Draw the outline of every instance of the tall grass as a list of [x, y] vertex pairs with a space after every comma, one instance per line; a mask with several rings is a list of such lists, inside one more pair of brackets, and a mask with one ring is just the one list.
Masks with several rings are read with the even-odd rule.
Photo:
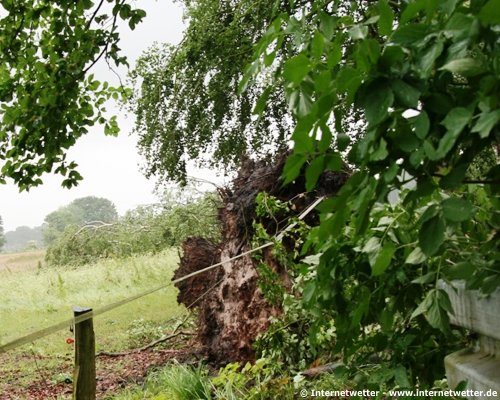
[[140, 400], [144, 399], [159, 400], [208, 400], [212, 399], [211, 390], [211, 385], [207, 370], [200, 366], [194, 368], [177, 363], [165, 367], [154, 373], [149, 375], [143, 387], [125, 390], [121, 394], [108, 398], [118, 400]]
[[[19, 270], [0, 270], [0, 344], [73, 317], [72, 306], [98, 308], [134, 295], [169, 282], [177, 265], [178, 257], [175, 250], [169, 250], [155, 255], [142, 255], [119, 260], [106, 260], [76, 268], [30, 268]], [[170, 318], [178, 317], [186, 312], [184, 307], [178, 305], [176, 299], [177, 291], [172, 285], [164, 289], [120, 307], [108, 313], [95, 317], [94, 324], [97, 351], [102, 350], [112, 351], [123, 350], [130, 343], [128, 329], [138, 320], [156, 322], [160, 325]], [[4, 377], [18, 370], [26, 376], [26, 383], [33, 379], [32, 372], [36, 373], [37, 368], [48, 368], [60, 362], [72, 364], [73, 348], [65, 342], [67, 338], [73, 335], [68, 330], [59, 332], [0, 356], [0, 394], [5, 387]], [[34, 365], [33, 357], [38, 357], [38, 365]]]
[[[107, 260], [77, 268], [48, 268], [35, 271], [31, 270], [11, 272], [0, 270], [0, 322], [0, 340], [4, 342], [18, 336], [53, 323], [72, 317], [72, 306], [79, 306], [95, 308], [117, 301], [155, 286], [168, 282], [172, 275], [177, 259], [175, 252], [167, 251], [154, 256], [137, 256], [122, 260]], [[176, 315], [181, 309], [176, 305], [174, 288], [170, 288], [155, 297], [155, 304], [158, 300], [165, 306], [164, 310], [171, 310]], [[144, 313], [140, 312], [136, 318], [144, 318]], [[144, 312], [151, 303], [146, 301]]]

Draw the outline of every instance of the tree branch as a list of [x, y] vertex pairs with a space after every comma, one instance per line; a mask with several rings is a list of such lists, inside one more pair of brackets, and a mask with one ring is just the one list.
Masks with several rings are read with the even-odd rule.
[[[500, 179], [494, 180], [489, 180], [471, 179], [465, 179], [461, 181], [461, 183], [466, 184], [500, 184]], [[445, 177], [445, 175], [437, 173], [433, 173], [432, 176], [441, 178]]]
[[149, 349], [161, 343], [169, 340], [181, 335], [189, 336], [193, 336], [195, 334], [190, 332], [178, 331], [180, 332], [173, 333], [169, 335], [164, 336], [142, 347], [128, 351], [120, 352], [113, 352], [101, 351], [96, 354], [96, 356], [104, 356], [117, 357], [141, 352]]
[[86, 30], [89, 29], [91, 24], [97, 15], [97, 14], [101, 8], [105, 0], [101, 0], [101, 1], [95, 10], [93, 14], [90, 19], [86, 25]]
[[[90, 65], [83, 70], [81, 74], [84, 75], [101, 59], [103, 55], [107, 53], [109, 44], [109, 42], [107, 42], [101, 52], [94, 60]], [[116, 25], [117, 19], [119, 13], [118, 12], [114, 15], [111, 28], [111, 34], [116, 29]], [[124, 0], [120, 3], [119, 4], [120, 6], [124, 4], [126, 0]]]

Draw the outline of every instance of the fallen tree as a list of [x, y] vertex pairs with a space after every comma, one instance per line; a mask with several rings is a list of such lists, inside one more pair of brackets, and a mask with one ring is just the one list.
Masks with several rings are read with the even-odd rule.
[[[244, 160], [237, 176], [230, 187], [220, 191], [224, 206], [218, 211], [223, 233], [221, 245], [217, 245], [200, 238], [190, 238], [183, 243], [183, 254], [179, 268], [176, 272], [174, 279], [202, 269], [217, 262], [222, 262], [223, 266], [195, 276], [178, 284], [179, 293], [178, 300], [187, 306], [198, 301], [198, 339], [205, 346], [211, 362], [219, 364], [235, 361], [252, 361], [255, 357], [253, 346], [256, 337], [267, 329], [270, 317], [281, 315], [281, 306], [268, 303], [258, 285], [259, 275], [255, 261], [250, 254], [228, 262], [232, 257], [251, 249], [251, 242], [253, 235], [252, 223], [256, 216], [255, 211], [256, 197], [261, 191], [284, 201], [292, 200], [294, 213], [298, 214], [310, 204], [317, 196], [333, 194], [340, 188], [347, 178], [347, 173], [324, 173], [315, 192], [306, 194], [304, 178], [300, 177], [286, 187], [282, 185], [281, 175], [286, 157], [281, 157], [274, 163], [253, 161], [248, 159]], [[267, 247], [262, 255], [266, 263], [280, 278], [285, 288], [290, 284], [287, 272], [273, 256], [271, 249]], [[269, 233], [285, 228], [287, 221], [266, 220], [262, 221]], [[311, 224], [317, 222], [317, 216], [311, 213], [305, 221]], [[293, 247], [293, 243], [285, 243], [285, 246]]]

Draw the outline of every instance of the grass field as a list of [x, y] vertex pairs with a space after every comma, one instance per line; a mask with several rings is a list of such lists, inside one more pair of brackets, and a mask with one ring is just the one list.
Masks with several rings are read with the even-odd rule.
[[[171, 250], [152, 256], [138, 256], [122, 260], [104, 260], [98, 263], [76, 268], [39, 268], [39, 261], [43, 259], [43, 253], [2, 254], [0, 260], [0, 345], [35, 331], [72, 317], [72, 306], [98, 308], [134, 295], [169, 281], [176, 267], [178, 259], [176, 251]], [[122, 350], [132, 345], [137, 335], [141, 335], [141, 326], [146, 330], [154, 323], [155, 327], [165, 325], [169, 319], [185, 314], [185, 309], [176, 303], [176, 288], [170, 287], [149, 295], [95, 318], [96, 349], [109, 351]], [[0, 356], [0, 393], [7, 391], [11, 385], [25, 385], [38, 378], [41, 370], [47, 379], [58, 380], [50, 372], [56, 365], [67, 364], [71, 367], [73, 356], [73, 347], [65, 342], [72, 335], [68, 329], [54, 334]]]
[[0, 274], [4, 271], [10, 272], [32, 270], [37, 269], [39, 265], [43, 265], [45, 252], [44, 250], [38, 250], [36, 251], [30, 251], [18, 253], [0, 253]]

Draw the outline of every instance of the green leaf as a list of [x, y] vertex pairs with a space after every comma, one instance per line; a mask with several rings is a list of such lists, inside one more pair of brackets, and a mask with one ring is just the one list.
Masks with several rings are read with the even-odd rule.
[[331, 171], [341, 171], [344, 166], [344, 163], [342, 158], [340, 154], [338, 153], [331, 153], [326, 156], [326, 168]]
[[368, 313], [371, 296], [371, 292], [366, 286], [362, 286], [358, 294], [357, 301], [358, 307], [352, 312], [351, 319], [351, 326], [356, 327], [359, 325], [363, 317]]
[[466, 200], [454, 197], [452, 197], [442, 201], [441, 205], [443, 210], [443, 215], [447, 220], [455, 222], [462, 222], [467, 220], [471, 218], [473, 209], [471, 203]]
[[294, 110], [296, 114], [300, 117], [303, 117], [307, 115], [311, 112], [312, 106], [312, 100], [308, 93], [302, 90], [301, 90], [299, 91], [298, 92], [298, 102]]
[[395, 80], [391, 81], [391, 86], [397, 100], [401, 102], [405, 106], [412, 108], [416, 108], [418, 106], [418, 102], [420, 97], [420, 91], [400, 79]]
[[411, 153], [415, 151], [419, 146], [420, 142], [416, 136], [411, 132], [406, 131], [402, 129], [401, 135], [398, 136], [397, 139], [398, 146], [405, 152], [407, 153]]
[[378, 21], [378, 27], [380, 35], [385, 36], [389, 36], [392, 31], [393, 22], [394, 18], [394, 13], [392, 9], [388, 4], [387, 0], [378, 0], [378, 11], [380, 17]]
[[431, 326], [442, 331], [444, 333], [448, 331], [449, 325], [449, 319], [448, 314], [441, 306], [439, 302], [435, 299], [429, 308], [424, 314], [425, 317]]
[[495, 111], [485, 112], [481, 113], [476, 123], [472, 129], [472, 133], [473, 132], [479, 133], [479, 136], [484, 139], [488, 137], [493, 127], [497, 124], [500, 119], [500, 110], [493, 110]]
[[284, 183], [285, 185], [291, 182], [297, 178], [300, 173], [302, 167], [307, 159], [306, 155], [302, 154], [293, 154], [287, 158], [283, 171]]
[[408, 378], [408, 374], [406, 368], [401, 365], [393, 369], [394, 370], [394, 374], [395, 382], [400, 388], [410, 388], [411, 384]]
[[446, 226], [443, 219], [439, 214], [429, 220], [423, 223], [419, 231], [419, 246], [422, 250], [425, 255], [430, 256], [436, 254], [444, 240], [444, 235]]
[[461, 164], [455, 166], [448, 174], [441, 178], [439, 185], [442, 189], [452, 189], [460, 185], [465, 177], [468, 168], [468, 164]]
[[311, 45], [311, 52], [312, 56], [316, 59], [320, 59], [323, 53], [325, 41], [325, 37], [321, 34], [321, 32], [317, 30], [314, 34], [313, 39]]
[[362, 250], [363, 253], [375, 253], [379, 251], [380, 247], [380, 240], [378, 237], [372, 236], [367, 242], [364, 246]]
[[365, 39], [368, 33], [368, 27], [364, 25], [361, 25], [357, 24], [359, 25], [354, 25], [348, 32], [350, 37], [354, 40], [360, 40]]
[[358, 89], [362, 82], [362, 77], [360, 72], [350, 67], [345, 67], [340, 70], [335, 80], [339, 91], [347, 93], [346, 103], [351, 104], [354, 99], [356, 93]]
[[384, 173], [383, 176], [384, 181], [387, 183], [391, 183], [396, 177], [400, 171], [400, 168], [398, 164], [394, 162]]
[[401, 18], [400, 24], [405, 24], [416, 16], [417, 16], [420, 11], [424, 9], [426, 4], [427, 0], [415, 0], [417, 1], [412, 1], [407, 4], [402, 13]]
[[433, 282], [435, 282], [436, 278], [436, 271], [433, 271], [411, 281], [412, 283], [419, 284], [427, 284]]
[[394, 312], [390, 310], [388, 309], [390, 308], [384, 308], [381, 313], [379, 318], [379, 322], [382, 330], [385, 333], [389, 332], [392, 328], [394, 320]]
[[389, 266], [393, 256], [396, 250], [396, 248], [392, 242], [386, 242], [377, 254], [375, 263], [372, 267], [372, 276], [377, 276], [383, 274]]
[[419, 115], [413, 118], [412, 120], [414, 123], [415, 129], [415, 133], [418, 138], [423, 139], [426, 137], [429, 131], [430, 125], [430, 121], [428, 116], [426, 112], [425, 111], [421, 111]]
[[442, 124], [447, 128], [447, 132], [440, 141], [437, 151], [437, 158], [443, 158], [448, 153], [455, 144], [460, 134], [464, 128], [470, 121], [472, 117], [472, 111], [462, 107], [457, 107], [450, 110], [450, 111], [442, 122]]
[[433, 67], [436, 60], [441, 54], [443, 52], [444, 46], [442, 41], [438, 41], [432, 44], [424, 54], [420, 56], [420, 59], [418, 63], [418, 72], [421, 78], [426, 79], [428, 78], [433, 70]]
[[371, 153], [369, 157], [371, 161], [381, 161], [387, 158], [388, 154], [389, 154], [387, 148], [387, 143], [382, 137], [379, 142], [379, 146]]
[[273, 88], [272, 86], [268, 86], [264, 91], [260, 97], [258, 99], [254, 108], [253, 113], [254, 114], [261, 115], [264, 110], [267, 104], [267, 101], [269, 97], [272, 92]]
[[394, 99], [394, 95], [389, 85], [384, 81], [376, 81], [366, 87], [362, 106], [365, 111], [365, 116], [370, 125], [374, 125], [379, 123], [387, 117], [388, 113], [388, 109], [392, 106]]
[[342, 50], [341, 46], [337, 43], [334, 42], [330, 44], [327, 59], [327, 65], [329, 68], [333, 68], [335, 66], [341, 61], [342, 57]]
[[321, 124], [320, 129], [321, 127], [321, 139], [320, 139], [318, 148], [321, 153], [326, 152], [330, 147], [333, 138], [332, 133], [329, 127], [325, 124]]
[[358, 68], [363, 71], [369, 71], [377, 62], [380, 56], [380, 44], [376, 40], [372, 39], [367, 39], [359, 43], [356, 53], [356, 59]]
[[320, 14], [320, 29], [329, 41], [333, 36], [334, 35], [337, 24], [337, 22], [338, 18], [322, 11]]
[[392, 34], [391, 40], [393, 43], [405, 45], [413, 45], [417, 42], [423, 39], [427, 36], [429, 30], [428, 25], [424, 24], [410, 24], [401, 26]]
[[429, 291], [424, 299], [413, 312], [411, 315], [410, 319], [413, 319], [419, 315], [420, 315], [426, 312], [431, 306], [434, 300], [434, 293], [437, 289], [433, 289]]
[[484, 72], [485, 70], [483, 63], [477, 59], [471, 58], [463, 58], [450, 61], [439, 69], [442, 70], [446, 70], [456, 74], [461, 75], [467, 77], [471, 77], [476, 76]]
[[349, 136], [345, 134], [341, 133], [339, 133], [337, 137], [337, 143], [338, 149], [339, 151], [343, 151], [347, 149], [347, 148], [350, 144], [351, 140]]
[[312, 299], [316, 290], [316, 286], [315, 282], [309, 282], [305, 287], [303, 291], [303, 301], [307, 303], [308, 302]]
[[500, 0], [489, 0], [482, 8], [479, 13], [479, 18], [482, 23], [486, 25], [495, 25], [500, 23]]
[[426, 208], [426, 209], [422, 215], [419, 220], [419, 224], [422, 224], [434, 217], [438, 214], [439, 210], [436, 204], [433, 204]]
[[444, 273], [447, 278], [451, 280], [466, 280], [471, 277], [476, 269], [469, 261], [463, 261], [465, 262], [460, 262], [444, 270]]
[[470, 120], [472, 116], [472, 112], [465, 108], [461, 107], [451, 109], [442, 123], [449, 131], [456, 132], [460, 133], [465, 126]]
[[325, 156], [321, 156], [314, 159], [309, 165], [306, 170], [305, 176], [306, 180], [306, 191], [312, 191], [316, 184], [320, 176], [324, 169], [325, 160]]
[[295, 84], [299, 84], [311, 70], [311, 68], [308, 57], [301, 53], [291, 58], [285, 62], [284, 67], [283, 74], [285, 78]]

